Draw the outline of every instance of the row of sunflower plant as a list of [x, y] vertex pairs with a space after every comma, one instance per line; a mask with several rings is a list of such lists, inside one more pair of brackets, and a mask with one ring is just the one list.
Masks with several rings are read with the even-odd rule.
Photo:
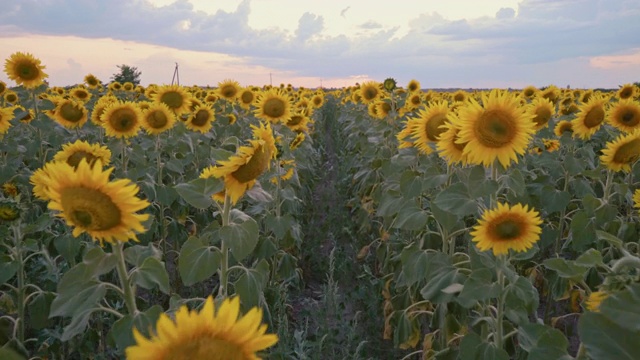
[[241, 87], [236, 81], [226, 80], [211, 88], [165, 85], [135, 86], [131, 83], [103, 85], [93, 74], [86, 75], [84, 84], [65, 88], [48, 86], [44, 65], [31, 54], [16, 52], [6, 60], [4, 71], [18, 86], [11, 88], [0, 81], [0, 181], [3, 193], [0, 202], [0, 312], [2, 355], [57, 359], [122, 357], [135, 359], [184, 357], [192, 359], [217, 358], [253, 358], [278, 342], [269, 289], [299, 283], [298, 255], [303, 237], [299, 220], [301, 184], [298, 175], [312, 168], [312, 145], [307, 134], [313, 130], [314, 114], [324, 103], [324, 92], [286, 87]]
[[614, 91], [558, 89], [555, 85], [540, 89], [530, 86], [520, 91], [501, 90], [438, 92], [421, 90], [419, 82], [413, 79], [405, 88], [398, 88], [394, 79], [382, 83], [371, 81], [341, 91], [340, 123], [347, 135], [344, 148], [353, 171], [347, 175], [352, 185], [350, 207], [362, 235], [358, 257], [367, 273], [373, 274], [382, 285], [384, 337], [404, 349], [413, 349], [409, 355], [425, 358], [558, 359], [632, 359], [640, 355], [640, 344], [631, 340], [640, 335], [637, 323], [640, 294], [640, 234], [637, 225], [640, 202], [640, 113], [639, 88], [629, 83]]

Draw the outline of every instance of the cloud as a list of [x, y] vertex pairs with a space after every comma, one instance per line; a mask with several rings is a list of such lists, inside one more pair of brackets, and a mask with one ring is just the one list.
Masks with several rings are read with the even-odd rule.
[[295, 32], [295, 36], [297, 40], [303, 42], [307, 40], [314, 35], [318, 34], [323, 30], [324, 26], [324, 20], [322, 16], [315, 15], [306, 11], [301, 17], [298, 22], [298, 27]]
[[[198, 11], [186, 0], [179, 0], [167, 6], [155, 7], [145, 0], [119, 0], [101, 1], [79, 0], [0, 0], [0, 7], [9, 11], [0, 12], [0, 38], [18, 33], [49, 34], [63, 36], [72, 35], [97, 39], [106, 37], [193, 51], [224, 53], [242, 59], [247, 65], [269, 67], [303, 76], [340, 77], [363, 73], [381, 79], [392, 76], [402, 79], [419, 78], [445, 82], [450, 74], [462, 75], [466, 81], [492, 81], [497, 74], [513, 81], [534, 76], [526, 68], [544, 69], [554, 63], [566, 65], [572, 61], [579, 62], [588, 68], [589, 58], [614, 54], [640, 47], [640, 3], [632, 0], [611, 1], [597, 0], [522, 0], [517, 9], [502, 8], [492, 17], [451, 21], [434, 12], [418, 13], [397, 26], [387, 26], [371, 21], [356, 26], [364, 31], [334, 36], [325, 34], [325, 18], [307, 11], [299, 17], [297, 29], [292, 32], [280, 28], [256, 29], [249, 25], [252, 0], [242, 0], [234, 11], [220, 10], [212, 14]], [[401, 24], [408, 29], [400, 33]], [[345, 16], [348, 6], [340, 13]]]

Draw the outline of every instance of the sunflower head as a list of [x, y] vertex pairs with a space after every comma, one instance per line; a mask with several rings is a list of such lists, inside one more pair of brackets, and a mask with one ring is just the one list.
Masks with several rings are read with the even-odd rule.
[[239, 102], [241, 107], [245, 109], [249, 109], [252, 104], [254, 104], [254, 103], [256, 99], [256, 95], [251, 88], [246, 88], [242, 90], [241, 90], [239, 94], [238, 99]]
[[127, 138], [135, 136], [139, 131], [141, 124], [142, 115], [140, 110], [136, 103], [125, 101], [127, 102], [117, 101], [118, 102], [111, 103], [104, 111], [101, 117], [101, 125], [105, 128], [107, 136], [122, 138]]
[[218, 84], [217, 93], [220, 97], [232, 102], [236, 100], [241, 90], [241, 86], [236, 80], [226, 79]]
[[200, 105], [193, 111], [187, 120], [186, 123], [187, 128], [204, 133], [208, 132], [211, 129], [213, 121], [215, 121], [215, 118], [213, 110], [207, 106]]
[[533, 210], [529, 210], [527, 205], [516, 204], [512, 207], [507, 204], [498, 204], [496, 209], [486, 210], [471, 233], [472, 240], [481, 251], [492, 250], [494, 255], [507, 255], [510, 249], [519, 252], [524, 252], [531, 248], [540, 238], [542, 220], [541, 220], [537, 211]]
[[21, 213], [20, 209], [17, 204], [11, 201], [0, 200], [0, 223], [7, 222], [11, 222], [19, 218]]
[[17, 186], [12, 182], [6, 182], [1, 185], [2, 193], [7, 197], [16, 197], [19, 193]]
[[526, 99], [532, 99], [535, 97], [539, 90], [534, 86], [533, 85], [529, 85], [522, 90], [521, 95]]
[[76, 100], [85, 103], [91, 99], [92, 95], [86, 88], [78, 86], [73, 88], [69, 90], [69, 94]]
[[630, 172], [633, 165], [640, 157], [640, 130], [624, 135], [620, 135], [615, 141], [608, 142], [602, 152], [603, 153], [600, 158], [603, 164], [609, 169], [613, 171], [621, 171]]
[[292, 151], [296, 149], [302, 144], [306, 137], [304, 133], [301, 132], [296, 135], [296, 137], [290, 142], [289, 147], [289, 149], [292, 150]]
[[145, 109], [142, 115], [142, 127], [150, 134], [157, 135], [173, 127], [176, 122], [176, 115], [163, 103], [151, 103], [147, 109]]
[[156, 92], [153, 97], [154, 102], [163, 103], [178, 115], [178, 116], [189, 112], [192, 101], [192, 99], [188, 92], [182, 87], [178, 85], [164, 85], [156, 90]]
[[573, 126], [571, 121], [563, 120], [561, 120], [555, 125], [554, 130], [554, 134], [559, 137], [560, 137], [566, 132], [573, 133]]
[[607, 120], [610, 124], [624, 132], [631, 132], [640, 127], [640, 103], [633, 99], [623, 99], [614, 104], [607, 113]]
[[599, 312], [599, 308], [603, 300], [607, 298], [610, 295], [605, 291], [595, 291], [590, 294], [587, 299], [585, 303], [587, 310], [594, 312]]
[[5, 72], [11, 80], [14, 80], [18, 85], [22, 85], [24, 88], [31, 89], [35, 88], [42, 84], [48, 76], [44, 71], [45, 66], [41, 65], [41, 61], [29, 53], [15, 52], [5, 62]]
[[19, 102], [19, 98], [16, 92], [15, 92], [11, 90], [7, 90], [4, 94], [3, 97], [5, 102], [8, 103], [12, 104], [16, 104]]
[[364, 104], [369, 104], [373, 103], [377, 100], [382, 96], [381, 84], [375, 81], [368, 81], [361, 84], [359, 89], [360, 99]]
[[63, 145], [62, 150], [56, 153], [53, 160], [57, 162], [64, 162], [76, 169], [83, 160], [87, 162], [92, 167], [99, 160], [103, 166], [108, 166], [110, 162], [111, 152], [107, 147], [99, 144], [89, 144], [88, 142], [81, 140], [77, 140], [73, 143], [68, 143]]
[[278, 337], [274, 334], [266, 334], [267, 325], [262, 324], [262, 310], [255, 307], [243, 316], [240, 313], [240, 301], [238, 297], [223, 300], [221, 306], [217, 310], [211, 295], [206, 300], [201, 311], [191, 311], [184, 305], [177, 311], [174, 321], [162, 312], [156, 326], [155, 333], [148, 338], [144, 337], [136, 328], [133, 332], [136, 344], [125, 349], [126, 358], [130, 360], [155, 359], [191, 359], [195, 360], [206, 359], [216, 360], [239, 359], [258, 359], [257, 352], [268, 348], [277, 343]]
[[620, 99], [624, 100], [625, 99], [633, 99], [634, 97], [637, 93], [637, 89], [636, 85], [632, 84], [628, 84], [622, 85], [618, 91], [616, 92], [616, 96]]
[[86, 161], [81, 161], [76, 169], [64, 162], [55, 162], [46, 168], [46, 173], [48, 180], [48, 187], [44, 190], [49, 200], [49, 209], [58, 211], [57, 215], [65, 220], [68, 225], [73, 227], [73, 235], [76, 237], [85, 232], [102, 245], [105, 241], [113, 244], [118, 242], [137, 241], [136, 233], [141, 233], [146, 231], [141, 222], [148, 220], [149, 214], [135, 214], [150, 205], [147, 201], [139, 199], [135, 196], [139, 189], [136, 185], [131, 183], [128, 179], [109, 181], [109, 177], [114, 168], [103, 170], [101, 163], [98, 159], [92, 168]]
[[91, 74], [87, 74], [84, 78], [84, 81], [87, 86], [91, 89], [97, 89], [101, 84], [101, 82], [95, 75]]
[[285, 121], [289, 119], [291, 115], [291, 103], [289, 95], [284, 91], [277, 89], [270, 89], [270, 90], [263, 92], [259, 95], [254, 113], [258, 118], [275, 123]]
[[0, 135], [8, 132], [8, 130], [12, 125], [10, 121], [14, 118], [13, 112], [13, 108], [0, 108]]
[[601, 126], [605, 120], [607, 99], [601, 96], [597, 96], [593, 95], [589, 101], [579, 106], [579, 110], [574, 120], [572, 121], [574, 136], [578, 136], [584, 140], [589, 139]]
[[122, 85], [121, 83], [117, 81], [113, 81], [108, 85], [108, 89], [112, 91], [118, 91], [122, 90]]
[[51, 114], [54, 120], [66, 128], [70, 129], [82, 127], [88, 119], [88, 112], [85, 107], [84, 103], [70, 99], [63, 99], [57, 102], [52, 114]]
[[387, 91], [392, 92], [397, 87], [397, 83], [395, 79], [391, 78], [384, 79], [383, 86]]
[[555, 114], [555, 106], [548, 99], [542, 98], [537, 98], [531, 102], [530, 110], [533, 115], [533, 121], [535, 124], [535, 129], [538, 130], [546, 127], [551, 119]]
[[0, 81], [0, 96], [2, 96], [7, 89], [7, 86], [5, 82], [4, 81]]
[[420, 82], [414, 79], [413, 79], [411, 80], [410, 80], [407, 86], [408, 91], [411, 92], [419, 91], [421, 88]]

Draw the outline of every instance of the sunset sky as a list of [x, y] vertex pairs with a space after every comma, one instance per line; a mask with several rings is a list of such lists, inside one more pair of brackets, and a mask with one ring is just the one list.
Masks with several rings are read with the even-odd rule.
[[[142, 83], [170, 84], [177, 62], [179, 66], [180, 84], [215, 85], [225, 79], [234, 79], [245, 85], [290, 83], [296, 86], [317, 87], [343, 87], [367, 80], [381, 81], [392, 76], [402, 85], [415, 78], [426, 88], [482, 87], [521, 88], [528, 85], [588, 88], [601, 87], [614, 88], [640, 79], [640, 1], [634, 0], [408, 0], [402, 1], [282, 0], [0, 0], [0, 60], [17, 51], [29, 52], [43, 61], [51, 84], [63, 86], [80, 83], [86, 74], [93, 73], [106, 83], [121, 63], [136, 66], [142, 73]], [[0, 79], [13, 86], [3, 71]]]

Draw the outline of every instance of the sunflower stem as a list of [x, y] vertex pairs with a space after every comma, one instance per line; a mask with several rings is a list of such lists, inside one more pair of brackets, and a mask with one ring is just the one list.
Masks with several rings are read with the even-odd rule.
[[505, 275], [503, 272], [503, 266], [506, 266], [506, 259], [504, 255], [498, 256], [497, 278], [500, 290], [500, 294], [498, 299], [496, 315], [496, 324], [495, 335], [494, 339], [496, 347], [499, 349], [503, 349], [504, 346], [503, 341], [503, 325], [505, 294]]
[[123, 250], [124, 246], [124, 242], [119, 242], [115, 245], [112, 245], [113, 252], [117, 258], [117, 271], [124, 295], [124, 299], [129, 315], [135, 316], [138, 312], [136, 304], [135, 294], [135, 290], [131, 287], [130, 279], [127, 272], [125, 260]]
[[[554, 250], [556, 256], [558, 258], [561, 247], [561, 243], [563, 238], [565, 219], [566, 211], [566, 207], [561, 210], [559, 219], [559, 223], [558, 227], [559, 233], [556, 239], [555, 243]], [[563, 192], [565, 192], [568, 190], [569, 178], [569, 174], [565, 171], [564, 177], [564, 181]]]
[[[223, 298], [227, 298], [228, 292], [228, 283], [229, 253], [229, 249], [226, 244], [226, 241], [230, 241], [232, 239], [222, 239], [221, 250], [222, 257], [221, 261], [220, 274], [220, 285], [218, 291], [218, 296]], [[231, 200], [229, 194], [225, 192], [225, 198], [223, 207], [222, 218], [222, 227], [228, 226], [230, 222], [230, 218]]]
[[280, 219], [281, 213], [280, 193], [281, 189], [281, 180], [280, 175], [282, 170], [280, 165], [279, 160], [276, 159], [276, 173], [277, 171], [276, 178], [276, 190], [275, 194], [276, 206], [276, 217]]
[[[162, 202], [158, 201], [159, 206], [160, 204], [159, 214], [160, 236], [159, 240], [162, 245], [163, 258], [166, 259], [167, 257], [167, 246], [165, 237], [166, 237], [165, 221], [164, 215], [165, 207]], [[156, 186], [163, 186], [162, 168], [160, 148], [160, 134], [156, 135], [155, 150], [156, 154], [157, 176], [157, 182]]]
[[[490, 170], [491, 174], [491, 178], [490, 179], [497, 182], [498, 178], [498, 168], [496, 162], [498, 160], [494, 160], [494, 161], [491, 165]], [[492, 193], [490, 196], [490, 208], [492, 209], [496, 206], [497, 200], [497, 193]]]
[[124, 137], [121, 138], [122, 144], [122, 170], [124, 175], [126, 176], [127, 170], [127, 160], [126, 156], [127, 150], [126, 142], [124, 138]]
[[607, 176], [603, 192], [603, 199], [602, 199], [604, 203], [608, 203], [612, 185], [613, 175], [613, 171], [609, 170], [607, 170]]
[[22, 235], [19, 223], [12, 225], [12, 227], [14, 238], [14, 248], [16, 261], [18, 265], [17, 274], [17, 286], [16, 290], [17, 294], [18, 318], [15, 323], [15, 332], [20, 343], [24, 343], [25, 333], [25, 328], [24, 323], [26, 302], [25, 304], [25, 280], [24, 263], [22, 247]]

